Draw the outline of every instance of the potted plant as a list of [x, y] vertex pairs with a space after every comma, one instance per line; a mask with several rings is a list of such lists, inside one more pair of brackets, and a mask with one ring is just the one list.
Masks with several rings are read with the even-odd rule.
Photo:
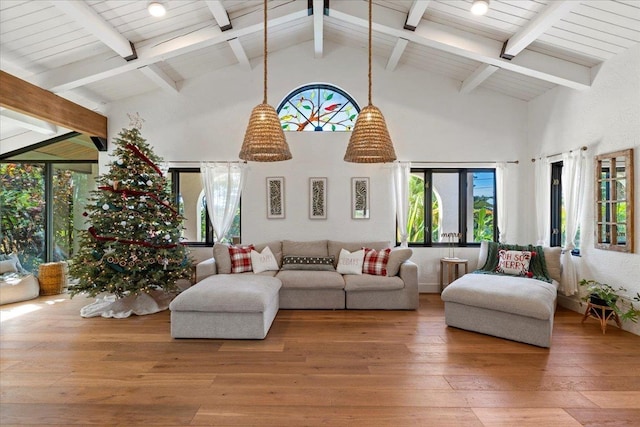
[[[627, 291], [627, 289], [621, 286], [616, 288], [608, 284], [592, 280], [583, 279], [578, 283], [582, 286], [586, 287], [587, 293], [582, 299], [582, 301], [587, 301], [594, 305], [609, 307], [611, 311], [615, 312], [619, 316], [620, 320], [624, 321], [628, 320], [633, 322], [637, 322], [640, 315], [640, 309], [636, 308], [631, 301], [622, 310], [618, 304], [618, 299], [626, 299], [617, 293]], [[640, 293], [631, 299], [640, 303]]]

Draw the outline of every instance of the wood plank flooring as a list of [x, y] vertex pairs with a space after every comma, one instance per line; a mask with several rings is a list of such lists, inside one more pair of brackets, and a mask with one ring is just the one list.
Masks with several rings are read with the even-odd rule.
[[419, 311], [322, 311], [280, 310], [265, 341], [208, 340], [173, 340], [170, 336], [170, 312], [125, 319], [81, 318], [78, 310], [92, 300], [61, 295], [1, 307], [0, 334], [0, 425], [98, 426], [316, 426], [640, 426], [640, 337], [610, 326], [604, 336], [595, 320], [580, 324], [581, 314], [558, 308], [551, 350], [446, 327], [440, 295], [422, 295]]

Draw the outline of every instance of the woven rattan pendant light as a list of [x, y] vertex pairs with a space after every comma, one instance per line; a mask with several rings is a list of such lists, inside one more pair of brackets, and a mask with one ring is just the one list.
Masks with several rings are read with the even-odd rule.
[[288, 160], [292, 158], [279, 118], [274, 108], [267, 103], [267, 0], [264, 0], [264, 77], [263, 86], [264, 90], [262, 103], [256, 106], [252, 111], [239, 156], [243, 160], [247, 161], [266, 162], [270, 162]]
[[372, 1], [369, 0], [368, 59], [368, 105], [360, 111], [352, 132], [350, 139], [344, 158], [344, 161], [358, 163], [378, 163], [393, 162], [396, 158], [394, 148], [383, 116], [380, 110], [372, 104]]

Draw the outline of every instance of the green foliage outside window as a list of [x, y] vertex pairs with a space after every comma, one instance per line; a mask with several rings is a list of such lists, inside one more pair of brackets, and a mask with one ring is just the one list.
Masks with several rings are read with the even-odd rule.
[[4, 254], [14, 253], [18, 254], [22, 267], [30, 271], [37, 271], [37, 266], [42, 262], [44, 255], [44, 210], [45, 206], [44, 189], [44, 165], [24, 164], [11, 164], [0, 164], [0, 192], [1, 232], [0, 252]]

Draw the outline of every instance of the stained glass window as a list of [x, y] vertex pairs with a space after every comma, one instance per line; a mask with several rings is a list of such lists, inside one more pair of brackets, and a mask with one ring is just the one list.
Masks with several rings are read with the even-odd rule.
[[278, 106], [277, 111], [284, 131], [351, 131], [354, 125], [360, 109], [354, 99], [340, 88], [329, 84], [315, 83], [300, 87], [291, 92]]

